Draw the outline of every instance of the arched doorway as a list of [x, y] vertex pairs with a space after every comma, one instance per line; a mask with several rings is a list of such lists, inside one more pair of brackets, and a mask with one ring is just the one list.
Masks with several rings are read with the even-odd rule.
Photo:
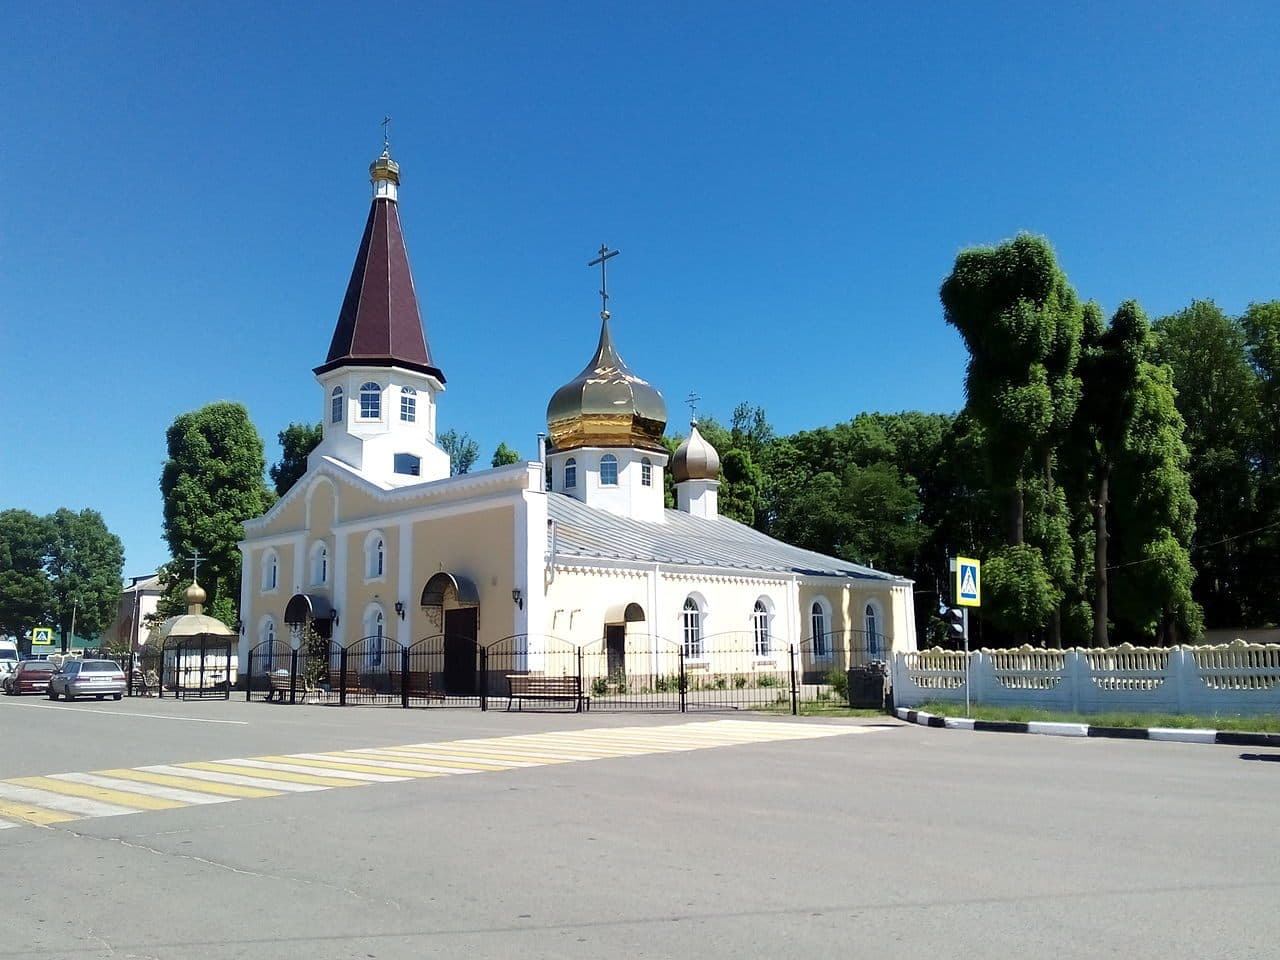
[[473, 696], [478, 690], [478, 629], [479, 595], [474, 583], [466, 577], [442, 571], [433, 575], [424, 586], [420, 604], [429, 622], [441, 632], [443, 643], [443, 681], [446, 693], [452, 696]]
[[607, 663], [606, 668], [608, 677], [626, 676], [627, 641], [628, 633], [636, 629], [633, 624], [643, 623], [646, 619], [644, 609], [638, 603], [630, 602], [620, 610], [615, 607], [606, 612], [605, 633], [604, 637]]

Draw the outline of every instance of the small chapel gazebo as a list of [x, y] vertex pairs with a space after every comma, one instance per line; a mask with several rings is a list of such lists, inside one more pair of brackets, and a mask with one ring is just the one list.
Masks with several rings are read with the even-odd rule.
[[237, 678], [237, 660], [233, 645], [239, 640], [236, 632], [219, 620], [204, 613], [203, 606], [208, 595], [194, 580], [184, 594], [189, 609], [186, 614], [166, 620], [159, 630], [162, 649], [160, 695], [168, 688], [179, 698], [228, 698]]

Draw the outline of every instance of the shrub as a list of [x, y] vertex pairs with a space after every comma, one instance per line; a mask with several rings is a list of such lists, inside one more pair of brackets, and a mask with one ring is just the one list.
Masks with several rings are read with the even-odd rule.
[[780, 678], [776, 674], [770, 673], [764, 673], [759, 676], [757, 680], [757, 685], [762, 688], [770, 688], [777, 687], [782, 685]]
[[746, 675], [740, 674], [735, 674], [733, 680], [733, 685], [735, 689], [741, 689], [747, 686], [748, 679]]
[[594, 696], [602, 696], [608, 692], [608, 683], [605, 677], [595, 677], [591, 683], [591, 691]]
[[848, 700], [848, 675], [844, 671], [834, 669], [827, 671], [826, 681], [832, 688], [834, 694], [847, 702]]

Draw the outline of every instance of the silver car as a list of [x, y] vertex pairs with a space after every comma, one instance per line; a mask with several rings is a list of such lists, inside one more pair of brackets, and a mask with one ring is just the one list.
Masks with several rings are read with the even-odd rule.
[[47, 695], [49, 699], [56, 700], [62, 695], [69, 701], [84, 696], [94, 696], [101, 701], [108, 695], [120, 701], [126, 689], [125, 675], [119, 665], [113, 661], [68, 659], [49, 680]]

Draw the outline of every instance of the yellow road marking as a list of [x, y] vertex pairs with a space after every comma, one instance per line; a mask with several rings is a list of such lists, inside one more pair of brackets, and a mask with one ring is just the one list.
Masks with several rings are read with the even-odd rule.
[[425, 778], [445, 775], [440, 773], [378, 766], [372, 763], [345, 763], [314, 760], [295, 756], [265, 756], [253, 758], [260, 761], [334, 770], [343, 770], [356, 773], [367, 773], [406, 778], [416, 777]]
[[264, 779], [332, 787], [354, 786], [360, 785], [360, 781], [350, 780], [248, 766], [239, 766], [229, 762], [191, 762], [176, 766], [215, 772], [236, 774]]
[[180, 801], [55, 779], [50, 777], [37, 776], [12, 779], [7, 782], [69, 796], [81, 797], [137, 809], [150, 810], [172, 809], [185, 807], [190, 805]]
[[79, 819], [84, 815], [51, 810], [29, 804], [17, 802], [0, 802], [0, 817], [17, 820], [30, 825], [46, 825]]
[[326, 753], [325, 756], [333, 756], [339, 759], [346, 757], [361, 760], [412, 763], [420, 763], [425, 766], [432, 766], [487, 771], [497, 771], [511, 769], [504, 765], [429, 757], [424, 755], [405, 756], [399, 755], [394, 756], [355, 751], [343, 751], [335, 753]]
[[262, 788], [215, 782], [201, 779], [181, 777], [164, 774], [122, 768], [110, 770], [98, 771], [101, 775], [159, 785], [169, 786], [217, 795], [244, 798], [260, 798], [280, 796], [282, 792]]

